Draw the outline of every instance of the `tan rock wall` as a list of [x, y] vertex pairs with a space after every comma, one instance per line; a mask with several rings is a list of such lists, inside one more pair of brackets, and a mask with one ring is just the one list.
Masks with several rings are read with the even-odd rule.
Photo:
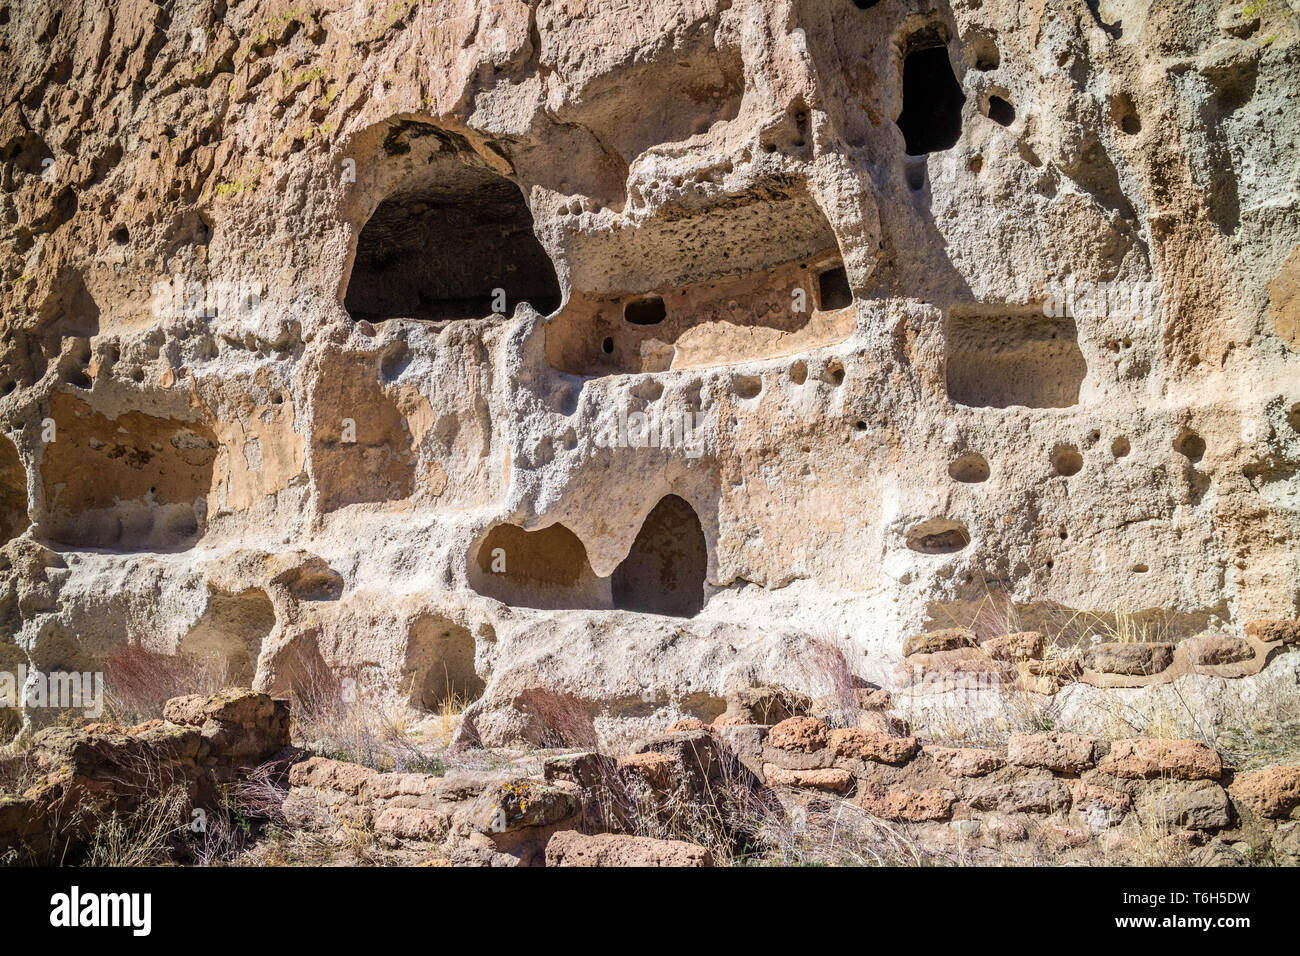
[[[1294, 346], [1298, 17], [1286, 4], [1106, 4], [762, 2], [454, 2], [379, 9], [340, 0], [309, 9], [278, 0], [219, 7], [193, 0], [164, 15], [153, 4], [14, 3], [0, 69], [0, 536], [21, 542], [0, 565], [0, 641], [34, 663], [45, 646], [77, 641], [92, 658], [130, 639], [169, 651], [193, 642], [245, 647], [259, 687], [282, 686], [295, 658], [376, 671], [375, 682], [397, 696], [423, 613], [474, 633], [479, 732], [503, 740], [519, 731], [510, 701], [545, 684], [572, 695], [608, 725], [707, 716], [734, 677], [825, 694], [815, 648], [824, 637], [850, 642], [856, 677], [888, 683], [907, 636], [955, 624], [975, 628], [990, 596], [1020, 616], [980, 638], [1048, 628], [1041, 619], [1144, 614], [1168, 619], [1169, 666], [1084, 667], [1088, 686], [1152, 686], [1176, 679], [1254, 680], [1265, 661], [1220, 651], [1192, 659], [1179, 642], [1206, 632], [1239, 640], [1251, 619], [1293, 620], [1300, 608], [1296, 475], [1300, 462], [1300, 368]], [[567, 537], [537, 579], [580, 568], [576, 593], [540, 598], [531, 583], [485, 582], [481, 548], [496, 535], [562, 527]], [[648, 515], [671, 496], [704, 543], [634, 576]], [[266, 591], [273, 627], [211, 637], [213, 596]], [[931, 70], [953, 88], [944, 131], [913, 126], [908, 76]], [[299, 598], [272, 580], [305, 553], [340, 581], [325, 597]], [[1057, 674], [1033, 673], [1034, 692], [1058, 689]]]

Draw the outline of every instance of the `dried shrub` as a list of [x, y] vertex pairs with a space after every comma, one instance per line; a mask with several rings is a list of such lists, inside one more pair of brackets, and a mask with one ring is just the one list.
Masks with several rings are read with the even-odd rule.
[[106, 717], [119, 724], [131, 726], [160, 716], [165, 703], [172, 698], [189, 695], [206, 695], [215, 694], [229, 685], [226, 662], [218, 656], [186, 654], [168, 655], [150, 651], [137, 644], [125, 644], [111, 650], [103, 661]]
[[359, 676], [341, 677], [322, 663], [299, 667], [291, 699], [294, 738], [307, 750], [324, 757], [355, 763], [381, 771], [416, 772], [440, 775], [445, 772], [445, 765], [439, 756], [422, 751], [410, 738], [407, 732], [405, 707], [395, 708], [381, 696], [368, 691]]
[[595, 750], [601, 745], [594, 721], [586, 704], [574, 695], [542, 687], [526, 690], [515, 699], [515, 707], [527, 718], [527, 738], [544, 747]]

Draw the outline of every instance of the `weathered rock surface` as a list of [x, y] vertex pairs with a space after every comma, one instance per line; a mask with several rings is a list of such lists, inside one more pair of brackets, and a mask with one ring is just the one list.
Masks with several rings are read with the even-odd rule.
[[1043, 734], [1016, 734], [1011, 736], [1008, 745], [1008, 761], [1019, 766], [1044, 768], [1057, 772], [1078, 773], [1093, 766], [1099, 743], [1096, 739], [1084, 735], [1068, 733], [1047, 733]]
[[1285, 819], [1300, 807], [1300, 767], [1275, 767], [1262, 770], [1236, 774], [1229, 789], [1233, 799], [1244, 803], [1257, 814], [1270, 818]]
[[766, 764], [763, 768], [764, 778], [770, 786], [792, 786], [839, 793], [849, 788], [853, 781], [853, 776], [848, 770], [836, 768], [802, 769], [785, 769], [772, 764]]
[[1041, 633], [1030, 631], [1013, 633], [994, 637], [982, 643], [982, 649], [991, 656], [1000, 660], [1018, 661], [1042, 658], [1044, 650], [1044, 638]]
[[1174, 660], [1173, 646], [1165, 643], [1105, 643], [1089, 650], [1084, 658], [1085, 666], [1103, 673], [1142, 676], [1154, 675], [1168, 668]]
[[945, 772], [954, 777], [975, 777], [987, 775], [1005, 765], [1005, 759], [993, 751], [975, 748], [938, 748], [926, 747], [925, 750]]
[[[1009, 672], [1037, 649], [1002, 637], [1106, 617], [1086, 638], [1119, 629], [1115, 608], [1162, 619], [1157, 641], [1093, 649], [1080, 680], [1136, 686], [1141, 701], [1190, 674], [1229, 682], [1266, 665], [1221, 647], [1189, 663], [1178, 642], [1208, 630], [1292, 648], [1299, 640], [1300, 298], [1300, 203], [1294, 181], [1300, 130], [1300, 17], [1289, 3], [1225, 4], [811, 3], [800, 0], [662, 0], [642, 5], [464, 0], [398, 5], [122, 1], [114, 5], [20, 0], [5, 7], [0, 127], [0, 668], [109, 670], [124, 647], [218, 659], [232, 681], [281, 696], [310, 673], [367, 671], [386, 700], [428, 715], [468, 701], [463, 742], [548, 744], [556, 730], [522, 702], [561, 692], [585, 720], [578, 733], [654, 734], [680, 719], [778, 722], [803, 701], [888, 686], [898, 698], [1015, 681], [1029, 694], [1062, 693], [1075, 674]], [[58, 723], [57, 708], [0, 704], [0, 736]], [[782, 702], [730, 700], [737, 685], [784, 689]]]
[[625, 835], [607, 834], [585, 835], [575, 831], [562, 831], [552, 836], [546, 847], [546, 865], [557, 867], [709, 867], [714, 864], [708, 849], [680, 841], [663, 840]]
[[1191, 638], [1182, 645], [1192, 663], [1202, 665], [1229, 664], [1252, 659], [1255, 655], [1255, 650], [1250, 644], [1239, 638], [1219, 634], [1217, 635], [1202, 635]]
[[1098, 766], [1102, 772], [1126, 779], [1146, 779], [1164, 776], [1185, 780], [1218, 779], [1222, 773], [1222, 760], [1214, 749], [1199, 741], [1150, 738], [1115, 740]]
[[781, 722], [769, 731], [766, 741], [769, 746], [777, 749], [810, 753], [821, 750], [827, 746], [831, 732], [826, 722], [811, 717], [794, 717]]
[[833, 729], [828, 736], [828, 746], [837, 758], [878, 762], [889, 764], [904, 764], [918, 751], [916, 738], [895, 736], [876, 731], [853, 728]]
[[862, 807], [868, 812], [883, 819], [916, 822], [944, 820], [950, 816], [954, 799], [952, 792], [937, 788], [918, 790], [907, 788], [888, 788], [872, 784], [864, 787], [859, 799]]
[[1148, 791], [1137, 803], [1138, 816], [1148, 825], [1166, 829], [1178, 827], [1194, 830], [1217, 830], [1228, 826], [1231, 821], [1231, 806], [1227, 795], [1223, 788], [1211, 782], [1187, 783], [1180, 781], [1169, 781]]

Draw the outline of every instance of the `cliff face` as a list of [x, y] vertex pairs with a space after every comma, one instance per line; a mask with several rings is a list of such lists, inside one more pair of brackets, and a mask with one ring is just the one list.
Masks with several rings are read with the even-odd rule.
[[728, 687], [767, 681], [819, 692], [812, 647], [847, 640], [856, 676], [886, 684], [909, 633], [956, 624], [997, 632], [1037, 629], [1068, 643], [1085, 617], [1170, 642], [1300, 611], [1300, 13], [1286, 1], [716, 0], [292, 4], [80, 0], [0, 5], [0, 332], [0, 666], [95, 669], [121, 645], [223, 656], [234, 678], [282, 693], [305, 668], [328, 667], [428, 711], [471, 697], [468, 725], [489, 743], [527, 734], [515, 705], [534, 688], [560, 688], [607, 721], [638, 725], [719, 713]]

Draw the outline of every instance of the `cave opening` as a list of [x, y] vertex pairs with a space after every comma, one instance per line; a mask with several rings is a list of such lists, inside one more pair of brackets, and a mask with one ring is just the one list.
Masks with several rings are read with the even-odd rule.
[[637, 325], [656, 325], [662, 322], [667, 316], [666, 307], [662, 298], [658, 296], [650, 296], [629, 303], [625, 306], [624, 317], [629, 323]]
[[465, 627], [438, 616], [425, 616], [414, 623], [406, 655], [403, 691], [409, 691], [410, 706], [428, 713], [443, 713], [449, 709], [458, 710], [482, 696], [486, 685], [475, 669], [476, 642], [472, 633]]
[[485, 317], [495, 312], [509, 313], [524, 300], [545, 315], [557, 309], [563, 297], [554, 265], [534, 233], [532, 214], [518, 185], [503, 176], [453, 155], [444, 154], [382, 201], [361, 231], [343, 305], [354, 320], [380, 321], [395, 318], [442, 320]]
[[252, 686], [263, 643], [275, 626], [276, 620], [273, 606], [265, 591], [255, 589], [237, 594], [214, 591], [210, 593], [208, 607], [203, 615], [181, 641], [179, 650], [216, 664], [218, 673], [224, 672], [224, 682], [239, 686]]
[[593, 573], [582, 540], [564, 525], [559, 523], [530, 532], [511, 524], [501, 524], [492, 528], [482, 542], [470, 567], [471, 585], [480, 593], [509, 605], [550, 609], [607, 606], [607, 586]]
[[818, 276], [818, 290], [820, 309], [825, 310], [837, 310], [852, 305], [853, 295], [846, 271], [842, 265], [822, 271]]
[[646, 518], [626, 558], [615, 570], [612, 579], [612, 594], [614, 606], [619, 609], [679, 617], [692, 617], [704, 606], [704, 584], [707, 571], [707, 544], [699, 519], [691, 505], [677, 495], [668, 495], [659, 502]]
[[905, 137], [907, 155], [919, 155], [952, 149], [961, 135], [961, 111], [966, 98], [954, 73], [946, 46], [938, 43], [911, 50], [905, 57], [903, 69], [903, 109], [896, 122]]

